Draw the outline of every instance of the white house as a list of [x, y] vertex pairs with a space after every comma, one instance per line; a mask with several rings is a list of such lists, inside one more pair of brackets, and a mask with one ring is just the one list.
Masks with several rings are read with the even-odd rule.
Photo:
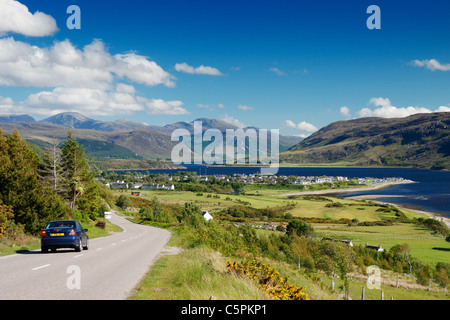
[[213, 220], [213, 218], [209, 212], [207, 211], [202, 211], [202, 215], [205, 220], [208, 221]]

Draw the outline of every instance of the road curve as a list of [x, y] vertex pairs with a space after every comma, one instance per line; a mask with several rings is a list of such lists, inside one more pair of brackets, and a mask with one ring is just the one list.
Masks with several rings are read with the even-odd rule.
[[39, 250], [4, 257], [0, 257], [0, 300], [98, 300], [122, 300], [127, 298], [131, 291], [135, 287], [171, 237], [171, 233], [166, 230], [135, 224], [119, 216], [112, 214], [111, 222], [123, 228], [123, 232], [102, 238], [90, 239], [89, 244], [89, 249], [78, 252], [72, 250], [58, 249], [56, 253], [42, 254]]

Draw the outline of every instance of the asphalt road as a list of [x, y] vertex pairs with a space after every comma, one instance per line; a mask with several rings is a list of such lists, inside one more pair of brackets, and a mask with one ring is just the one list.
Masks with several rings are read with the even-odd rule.
[[119, 216], [112, 214], [111, 222], [122, 227], [124, 232], [102, 238], [90, 239], [89, 244], [89, 249], [76, 252], [72, 249], [59, 249], [54, 253], [41, 254], [40, 250], [8, 256], [0, 257], [0, 300], [12, 299], [17, 300], [81, 300], [86, 299], [119, 300], [126, 299], [132, 290], [139, 282], [168, 241], [171, 235], [168, 231], [156, 228], [134, 224]]

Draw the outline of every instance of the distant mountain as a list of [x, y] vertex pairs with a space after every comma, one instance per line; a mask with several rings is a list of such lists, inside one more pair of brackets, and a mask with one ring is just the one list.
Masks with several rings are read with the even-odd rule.
[[[151, 126], [151, 129], [159, 132], [164, 133], [170, 134], [176, 129], [186, 129], [192, 136], [194, 133], [194, 122], [199, 121], [202, 123], [202, 132], [211, 129], [217, 129], [225, 134], [227, 129], [235, 130], [240, 128], [239, 127], [221, 120], [206, 118], [199, 118], [189, 122], [179, 122], [171, 124], [166, 125], [162, 127]], [[279, 135], [280, 152], [284, 151], [303, 140], [304, 139], [296, 136], [287, 136]], [[259, 128], [255, 127], [246, 127], [241, 129], [245, 131], [248, 129], [254, 129], [258, 132]], [[270, 132], [268, 132], [268, 137], [270, 142]]]
[[[238, 127], [223, 121], [215, 119], [203, 118], [196, 119], [191, 122], [178, 122], [162, 126], [148, 125], [122, 119], [114, 121], [106, 121], [96, 120], [75, 112], [64, 112], [36, 122], [32, 117], [25, 115], [19, 116], [9, 115], [0, 117], [0, 128], [7, 132], [11, 132], [16, 127], [23, 137], [39, 145], [44, 145], [54, 139], [62, 141], [67, 137], [68, 127], [74, 136], [83, 143], [87, 154], [97, 158], [120, 159], [170, 159], [172, 149], [178, 142], [171, 141], [171, 133], [177, 129], [185, 129], [192, 135], [194, 131], [194, 121], [202, 121], [202, 131], [210, 129], [217, 129], [224, 133], [229, 129], [238, 129]], [[301, 138], [279, 135], [280, 151], [284, 151], [299, 142]], [[254, 127], [244, 128], [244, 131]]]
[[18, 123], [31, 122], [35, 122], [35, 119], [29, 115], [23, 114], [25, 115], [0, 115], [0, 123]]
[[49, 123], [77, 129], [87, 129], [103, 131], [111, 132], [114, 131], [127, 131], [141, 129], [146, 129], [149, 127], [144, 124], [130, 121], [123, 119], [117, 120], [113, 122], [104, 121], [91, 119], [79, 113], [73, 112], [65, 112], [50, 117], [39, 121], [39, 122], [44, 123]]
[[334, 122], [324, 127], [280, 155], [280, 161], [299, 164], [330, 163], [363, 166], [402, 166], [424, 168], [445, 168], [450, 169], [450, 111], [449, 112], [435, 113], [418, 114], [403, 118], [388, 119], [384, 118], [363, 118], [351, 120]]
[[[86, 148], [86, 155], [108, 159], [150, 159], [154, 160], [161, 159], [170, 159], [172, 147], [176, 144], [170, 140], [170, 136], [150, 130], [136, 130], [125, 132], [121, 132], [117, 131], [111, 132], [87, 129], [75, 129], [71, 128], [72, 135]], [[34, 123], [18, 123], [12, 124], [0, 123], [0, 128], [7, 133], [11, 133], [16, 127], [23, 138], [43, 147], [48, 146], [50, 142], [54, 139], [60, 142], [64, 141], [67, 137], [69, 128], [61, 125], [46, 123], [36, 122]]]

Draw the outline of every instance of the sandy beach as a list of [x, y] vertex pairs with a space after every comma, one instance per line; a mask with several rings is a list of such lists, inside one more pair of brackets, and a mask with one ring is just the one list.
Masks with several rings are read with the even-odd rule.
[[389, 181], [381, 183], [376, 183], [371, 186], [365, 187], [348, 188], [338, 189], [317, 190], [311, 191], [307, 191], [290, 193], [279, 195], [284, 197], [288, 196], [305, 195], [331, 195], [347, 193], [367, 191], [376, 190], [382, 189], [391, 186], [400, 184], [404, 184], [417, 183], [414, 181], [405, 179], [401, 181]]

